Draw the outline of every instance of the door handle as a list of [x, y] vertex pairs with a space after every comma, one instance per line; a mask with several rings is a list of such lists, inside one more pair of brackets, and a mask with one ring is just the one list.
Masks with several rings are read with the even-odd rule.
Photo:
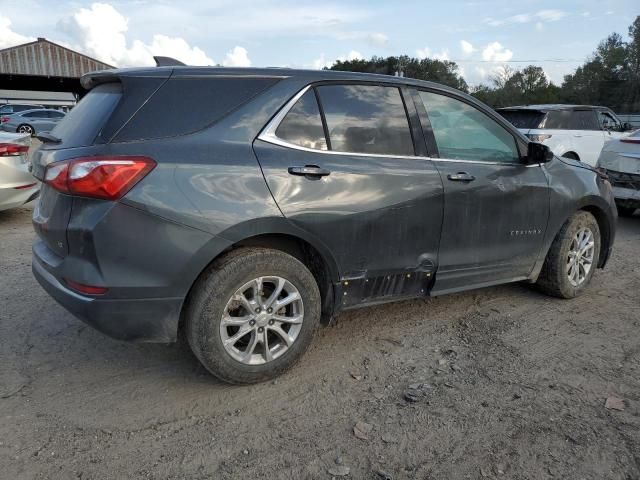
[[327, 176], [331, 173], [329, 170], [319, 167], [315, 165], [307, 165], [303, 167], [301, 166], [288, 167], [288, 173], [292, 175], [302, 176], [317, 177]]
[[471, 181], [475, 180], [475, 177], [465, 172], [459, 172], [455, 174], [449, 174], [447, 178], [451, 181], [471, 182]]

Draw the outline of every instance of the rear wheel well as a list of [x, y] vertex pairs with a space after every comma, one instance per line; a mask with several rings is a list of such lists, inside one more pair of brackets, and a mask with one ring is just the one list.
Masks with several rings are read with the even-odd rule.
[[595, 205], [590, 205], [582, 208], [581, 210], [591, 213], [595, 218], [599, 226], [601, 238], [601, 247], [597, 265], [600, 269], [602, 267], [606, 258], [606, 253], [610, 247], [611, 237], [611, 226], [604, 211]]
[[334, 295], [331, 269], [319, 251], [306, 241], [294, 236], [285, 234], [264, 234], [242, 240], [232, 245], [215, 257], [202, 271], [193, 283], [183, 305], [178, 329], [180, 335], [184, 325], [184, 314], [193, 291], [193, 287], [204, 272], [206, 272], [216, 260], [232, 251], [245, 247], [258, 247], [278, 250], [286, 253], [301, 261], [310, 271], [316, 280], [321, 296], [321, 322], [327, 324], [329, 323], [333, 314]]

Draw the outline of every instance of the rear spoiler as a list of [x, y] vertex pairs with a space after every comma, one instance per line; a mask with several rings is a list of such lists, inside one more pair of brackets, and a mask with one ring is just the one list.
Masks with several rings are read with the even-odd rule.
[[120, 82], [125, 78], [140, 77], [169, 78], [173, 72], [172, 68], [141, 67], [141, 68], [115, 69], [98, 71], [88, 73], [82, 76], [80, 80], [82, 87], [89, 90], [101, 84], [107, 83]]

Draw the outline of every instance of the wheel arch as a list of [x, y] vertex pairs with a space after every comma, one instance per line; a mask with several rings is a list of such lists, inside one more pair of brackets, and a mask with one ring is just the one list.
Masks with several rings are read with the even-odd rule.
[[580, 157], [578, 153], [572, 150], [569, 150], [561, 155], [562, 157], [567, 158], [575, 159], [576, 160], [581, 161]]
[[184, 329], [184, 316], [187, 305], [196, 285], [203, 274], [209, 270], [214, 262], [230, 252], [245, 247], [257, 247], [268, 248], [284, 252], [296, 258], [307, 266], [316, 280], [321, 296], [321, 310], [322, 314], [321, 321], [325, 324], [329, 323], [334, 313], [334, 285], [339, 279], [339, 272], [335, 260], [325, 247], [307, 236], [277, 229], [272, 231], [257, 233], [254, 229], [253, 234], [235, 241], [212, 257], [195, 277], [189, 288], [182, 305], [178, 327], [179, 332]]

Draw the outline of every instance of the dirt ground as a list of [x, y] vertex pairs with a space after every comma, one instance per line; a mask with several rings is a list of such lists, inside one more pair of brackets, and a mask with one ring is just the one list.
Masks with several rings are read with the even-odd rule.
[[[310, 351], [292, 371], [275, 381], [243, 388], [221, 384], [205, 372], [185, 345], [129, 344], [109, 339], [74, 318], [46, 295], [30, 274], [31, 209], [0, 212], [1, 245], [0, 256], [0, 479], [192, 478], [196, 479], [267, 478], [304, 479], [344, 478], [371, 479], [640, 479], [640, 217], [620, 220], [615, 253], [606, 271], [598, 271], [587, 294], [570, 302], [547, 298], [526, 285], [510, 285], [455, 295], [386, 305], [341, 314], [336, 325], [320, 330]], [[620, 410], [604, 408], [608, 397], [623, 399], [617, 406]]]

